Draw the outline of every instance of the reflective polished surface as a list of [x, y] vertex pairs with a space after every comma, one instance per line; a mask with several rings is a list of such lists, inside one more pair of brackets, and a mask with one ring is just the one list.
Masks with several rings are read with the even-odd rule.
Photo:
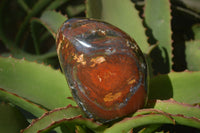
[[77, 103], [86, 113], [88, 117], [93, 118], [101, 122], [105, 122], [125, 116], [135, 112], [138, 109], [144, 106], [147, 96], [147, 66], [143, 55], [140, 49], [134, 40], [127, 35], [127, 34], [116, 27], [107, 23], [98, 20], [74, 18], [66, 21], [61, 27], [57, 35], [57, 51], [60, 63], [67, 80], [68, 84], [71, 89], [74, 98]]

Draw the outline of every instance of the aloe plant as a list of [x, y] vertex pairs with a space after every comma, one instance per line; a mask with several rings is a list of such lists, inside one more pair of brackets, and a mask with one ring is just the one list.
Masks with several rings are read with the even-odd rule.
[[[200, 132], [200, 63], [200, 17], [198, 7], [200, 2], [196, 0], [192, 0], [188, 3], [184, 0], [168, 1], [170, 0], [147, 0], [143, 1], [139, 0], [85, 0], [87, 1], [79, 0], [57, 0], [53, 1], [47, 0], [30, 1], [20, 0], [15, 1], [7, 0], [0, 1], [0, 96], [0, 132], [22, 132], [27, 133], [55, 131], [59, 133], [66, 132], [103, 132], [107, 133], [118, 132], [127, 132], [131, 131], [136, 132], [147, 133], [151, 132], [180, 131], [180, 127], [186, 131]], [[69, 88], [64, 76], [60, 70], [59, 64], [57, 58], [55, 42], [56, 34], [58, 29], [65, 20], [73, 17], [86, 17], [99, 19], [110, 23], [120, 28], [134, 38], [142, 50], [148, 62], [149, 76], [149, 92], [147, 105], [142, 109], [140, 109], [131, 115], [109, 123], [104, 124], [88, 118], [76, 104], [73, 99]], [[183, 20], [187, 18], [188, 25], [181, 29], [177, 19], [177, 14], [182, 14]], [[181, 38], [186, 35], [188, 38]], [[183, 30], [189, 32], [179, 32]]]

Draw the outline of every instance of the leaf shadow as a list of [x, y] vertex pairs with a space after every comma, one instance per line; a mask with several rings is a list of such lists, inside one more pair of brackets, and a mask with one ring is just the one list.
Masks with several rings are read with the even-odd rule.
[[165, 74], [169, 73], [170, 69], [169, 58], [168, 58], [169, 56], [166, 49], [162, 47], [159, 46], [155, 48], [151, 51], [150, 56], [152, 60], [152, 67], [154, 71], [154, 75], [161, 74]]
[[[172, 98], [173, 98], [173, 87], [170, 79], [168, 75], [166, 74], [164, 75], [160, 75], [155, 77], [150, 80], [149, 91], [149, 95], [148, 93], [149, 100], [157, 100], [155, 99], [166, 100]], [[162, 88], [159, 87], [162, 86]]]

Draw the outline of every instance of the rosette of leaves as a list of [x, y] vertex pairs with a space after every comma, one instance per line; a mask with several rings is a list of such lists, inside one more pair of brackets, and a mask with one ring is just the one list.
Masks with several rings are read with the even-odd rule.
[[[199, 105], [200, 101], [200, 29], [200, 14], [199, 10], [200, 2], [197, 0], [176, 0], [172, 1], [166, 0], [99, 0], [88, 0], [84, 1], [80, 0], [40, 0], [36, 1], [32, 0], [27, 1], [23, 0], [12, 1], [10, 0], [2, 0], [0, 3], [0, 53], [1, 51], [0, 63], [0, 132], [20, 132], [28, 133], [53, 131], [58, 133], [65, 132], [130, 132], [130, 131], [143, 133], [148, 132], [178, 132], [182, 130], [187, 131], [200, 132], [200, 109]], [[118, 27], [126, 32], [135, 39], [145, 55], [148, 61], [149, 73], [149, 100], [147, 105], [133, 114], [119, 120], [104, 124], [87, 118], [73, 100], [68, 86], [62, 73], [59, 69], [55, 46], [55, 36], [58, 29], [64, 21], [72, 17], [86, 17], [99, 19], [110, 23]]]

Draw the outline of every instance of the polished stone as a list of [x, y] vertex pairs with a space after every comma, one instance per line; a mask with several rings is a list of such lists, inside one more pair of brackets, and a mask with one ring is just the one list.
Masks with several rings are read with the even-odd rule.
[[147, 95], [147, 66], [143, 55], [140, 49], [134, 40], [124, 32], [116, 27], [107, 23], [98, 20], [75, 18], [66, 21], [61, 27], [57, 35], [57, 51], [61, 67], [66, 77], [68, 84], [71, 89], [74, 98], [77, 103], [86, 113], [88, 117], [93, 118], [102, 122], [105, 122], [122, 117], [134, 113], [138, 109], [143, 107], [145, 103]]

